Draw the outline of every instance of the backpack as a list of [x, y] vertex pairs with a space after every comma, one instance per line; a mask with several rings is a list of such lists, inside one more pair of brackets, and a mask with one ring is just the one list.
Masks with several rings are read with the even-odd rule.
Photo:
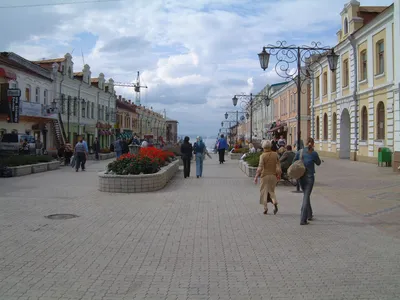
[[296, 180], [300, 178], [304, 175], [306, 170], [303, 160], [303, 149], [301, 149], [300, 152], [299, 157], [300, 155], [300, 159], [294, 162], [288, 169], [287, 173], [290, 178], [296, 179]]

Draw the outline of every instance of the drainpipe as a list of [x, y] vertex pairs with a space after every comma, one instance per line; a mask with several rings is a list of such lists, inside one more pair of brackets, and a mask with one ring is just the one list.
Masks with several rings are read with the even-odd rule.
[[358, 71], [358, 58], [357, 47], [355, 39], [353, 34], [348, 35], [348, 39], [351, 45], [353, 50], [354, 66], [354, 80], [353, 93], [353, 97], [355, 105], [355, 109], [354, 134], [354, 145], [355, 149], [354, 156], [354, 161], [358, 160], [357, 159], [358, 143], [358, 99], [357, 95]]
[[[61, 78], [59, 85], [60, 83], [60, 100], [62, 97], [62, 84], [64, 80], [64, 75], [65, 74], [61, 73], [62, 77], [62, 80]], [[63, 107], [64, 109], [64, 104], [62, 101], [61, 106], [62, 110], [62, 114], [61, 113], [60, 116], [62, 119], [62, 115], [64, 113]], [[68, 127], [68, 131], [67, 131], [69, 134], [69, 122], [67, 122]], [[69, 136], [67, 136], [68, 141], [64, 141], [70, 143], [69, 139]], [[57, 77], [58, 69], [57, 71], [56, 75]], [[61, 134], [62, 135], [63, 135], [62, 131]], [[65, 99], [64, 100], [65, 102]], [[69, 119], [69, 116], [68, 117]]]
[[315, 117], [315, 105], [314, 107], [315, 101], [315, 91], [314, 80], [310, 80], [311, 82], [311, 91], [312, 95], [311, 100], [311, 135], [314, 139], [315, 137], [315, 125], [314, 121]]
[[81, 92], [82, 80], [81, 82], [78, 89], [78, 98], [77, 100], [78, 102], [76, 107], [78, 107], [78, 135], [80, 135], [80, 115], [82, 110], [81, 103], [80, 94], [81, 96]]

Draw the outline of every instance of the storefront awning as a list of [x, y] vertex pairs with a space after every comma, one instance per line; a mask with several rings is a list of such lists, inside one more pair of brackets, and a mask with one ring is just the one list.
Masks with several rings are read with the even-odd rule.
[[282, 125], [280, 126], [278, 126], [271, 129], [267, 131], [268, 133], [277, 131], [284, 128], [286, 126]]
[[6, 69], [0, 68], [0, 77], [6, 78], [10, 80], [16, 80], [17, 77], [15, 73], [4, 70]]

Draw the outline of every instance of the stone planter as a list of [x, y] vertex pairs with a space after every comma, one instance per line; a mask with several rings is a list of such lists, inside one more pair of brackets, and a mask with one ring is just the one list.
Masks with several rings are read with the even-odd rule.
[[32, 172], [32, 173], [36, 173], [45, 172], [48, 170], [48, 163], [40, 163], [32, 165], [31, 164]]
[[170, 180], [175, 176], [179, 169], [179, 160], [175, 160], [168, 165], [164, 167], [158, 172], [154, 174], [126, 175], [117, 175], [107, 174], [104, 172], [99, 172], [99, 190], [103, 192], [120, 193], [132, 193], [149, 192], [159, 190], [165, 187]]
[[[113, 152], [109, 152], [111, 153], [99, 153], [99, 160], [106, 160], [111, 159], [115, 157], [115, 153]], [[88, 156], [88, 160], [96, 160], [95, 158], [95, 154], [91, 154]]]
[[10, 168], [12, 171], [12, 177], [16, 177], [23, 176], [27, 175], [32, 174], [32, 165], [26, 165], [22, 166], [10, 167]]
[[229, 153], [230, 159], [233, 160], [240, 160], [240, 159], [243, 155], [243, 153]]
[[256, 172], [257, 168], [258, 167], [251, 167], [244, 161], [240, 161], [239, 164], [240, 169], [249, 177], [255, 177]]
[[50, 171], [55, 170], [60, 168], [60, 162], [56, 160], [57, 161], [54, 161], [47, 163], [47, 168], [48, 166], [47, 170]]

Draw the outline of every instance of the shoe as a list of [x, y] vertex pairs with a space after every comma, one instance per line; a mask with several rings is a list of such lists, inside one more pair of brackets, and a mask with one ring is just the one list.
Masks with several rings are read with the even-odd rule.
[[276, 204], [274, 204], [274, 212], [273, 210], [274, 214], [275, 216], [278, 211], [278, 205]]
[[78, 172], [78, 170], [75, 171]]
[[264, 210], [264, 213], [262, 213], [266, 215], [268, 213], [268, 209]]
[[314, 217], [312, 216], [306, 220], [310, 221], [314, 220]]
[[300, 225], [309, 225], [311, 223], [307, 222], [303, 222], [305, 223], [300, 223]]
[[197, 176], [198, 179], [200, 176]]

